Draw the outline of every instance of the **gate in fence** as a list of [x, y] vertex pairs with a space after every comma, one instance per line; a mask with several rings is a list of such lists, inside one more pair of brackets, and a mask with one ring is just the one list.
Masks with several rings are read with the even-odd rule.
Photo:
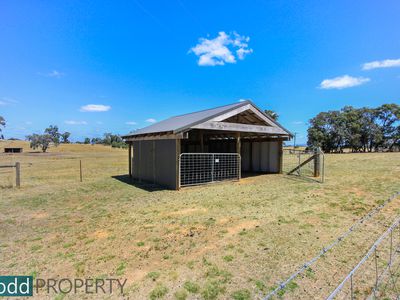
[[241, 159], [239, 154], [235, 153], [182, 153], [179, 158], [180, 181], [179, 184], [180, 187], [204, 184], [227, 180], [239, 180], [241, 172]]
[[314, 178], [322, 182], [324, 181], [325, 168], [324, 159], [324, 154], [320, 148], [316, 148], [318, 149], [310, 150], [284, 149], [283, 162], [283, 167], [284, 171], [289, 175], [296, 175], [306, 177]]

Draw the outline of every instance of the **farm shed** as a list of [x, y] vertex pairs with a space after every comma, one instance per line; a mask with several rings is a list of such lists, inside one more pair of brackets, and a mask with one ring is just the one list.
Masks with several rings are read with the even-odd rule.
[[137, 180], [155, 183], [173, 189], [178, 189], [185, 186], [202, 184], [225, 180], [237, 180], [241, 178], [243, 172], [254, 173], [282, 173], [282, 149], [283, 141], [291, 139], [292, 134], [249, 101], [245, 101], [224, 106], [173, 117], [138, 130], [123, 137], [129, 147], [129, 175]]
[[5, 147], [4, 149], [4, 153], [21, 153], [23, 152], [23, 148], [21, 147]]

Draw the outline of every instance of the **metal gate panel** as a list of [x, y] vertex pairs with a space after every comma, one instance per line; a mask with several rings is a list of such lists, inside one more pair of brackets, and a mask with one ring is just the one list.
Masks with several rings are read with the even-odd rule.
[[180, 180], [179, 185], [180, 187], [187, 186], [204, 184], [227, 180], [240, 180], [240, 169], [241, 159], [239, 154], [235, 153], [182, 153], [179, 158], [179, 172], [180, 170], [179, 178]]

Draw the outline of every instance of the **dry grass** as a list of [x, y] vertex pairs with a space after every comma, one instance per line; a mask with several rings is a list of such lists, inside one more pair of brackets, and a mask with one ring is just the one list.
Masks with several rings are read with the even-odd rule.
[[[127, 151], [100, 146], [80, 145], [63, 145], [47, 154], [0, 155], [0, 163], [22, 161], [22, 189], [0, 188], [0, 237], [1, 243], [0, 274], [33, 274], [42, 278], [59, 276], [70, 277], [101, 277], [108, 276], [128, 278], [129, 289], [125, 292], [134, 299], [162, 297], [169, 299], [201, 298], [208, 299], [253, 299], [267, 293], [276, 283], [291, 273], [302, 263], [313, 256], [349, 227], [355, 220], [399, 189], [400, 165], [400, 153], [326, 155], [326, 184], [321, 184], [283, 175], [265, 175], [247, 178], [235, 183], [227, 183], [184, 189], [178, 192], [162, 190], [147, 186], [137, 186], [125, 183], [127, 170]], [[400, 202], [400, 198], [388, 207], [381, 218], [371, 225], [377, 230], [360, 231], [355, 239], [359, 244], [351, 243], [332, 252], [330, 268], [335, 268], [336, 276], [329, 287], [322, 289], [321, 293], [331, 289], [348, 269], [368, 248], [380, 231], [374, 227], [385, 221], [390, 222], [398, 212]], [[311, 283], [298, 280], [286, 291], [285, 298], [302, 293], [305, 286], [316, 283], [322, 286], [328, 281], [316, 280]], [[84, 166], [84, 183], [79, 183], [79, 158]], [[347, 264], [336, 264], [337, 260], [350, 251], [351, 255], [345, 257]]]

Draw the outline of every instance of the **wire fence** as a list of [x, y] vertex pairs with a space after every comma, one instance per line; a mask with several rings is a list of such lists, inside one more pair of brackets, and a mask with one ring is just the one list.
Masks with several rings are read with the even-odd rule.
[[283, 149], [283, 172], [289, 174], [295, 175], [307, 178], [312, 178], [321, 182], [325, 181], [324, 180], [325, 170], [325, 160], [324, 153], [319, 149], [308, 150], [292, 149]]
[[[327, 253], [340, 244], [348, 237], [357, 229], [366, 223], [370, 219], [376, 215], [385, 207], [400, 195], [400, 192], [396, 192], [381, 204], [373, 209], [367, 214], [362, 217], [358, 220], [346, 231], [338, 237], [330, 244], [322, 248], [319, 253], [309, 260], [300, 266], [298, 268], [294, 273], [287, 277], [287, 279], [277, 284], [277, 287], [274, 289], [264, 297], [262, 299], [266, 300], [271, 299], [275, 296], [279, 295], [288, 288], [293, 281], [297, 278], [304, 275], [308, 271], [313, 270], [310, 268], [322, 259]], [[332, 273], [332, 271], [335, 266], [331, 266], [332, 270], [327, 270], [324, 274]], [[308, 292], [304, 290], [304, 288], [303, 291]]]
[[[375, 242], [359, 262], [346, 276], [343, 280], [327, 298], [328, 300], [337, 299], [353, 299], [357, 298], [370, 299], [384, 298], [391, 299], [398, 299], [400, 294], [397, 285], [397, 281], [399, 274], [400, 259], [398, 254], [400, 249], [400, 218], [397, 218], [393, 223]], [[397, 235], [394, 230], [398, 229]]]
[[[97, 180], [102, 177], [108, 177], [126, 174], [128, 169], [128, 163], [125, 153], [106, 153], [67, 154], [60, 153], [32, 154], [6, 155], [0, 155], [0, 165], [10, 165], [20, 161], [21, 179], [21, 188], [29, 187], [58, 184], [62, 185], [76, 182]], [[16, 178], [16, 172], [15, 168], [0, 168], [0, 189], [7, 189], [15, 186]]]
[[8, 188], [13, 187], [14, 182], [13, 178], [15, 177], [15, 170], [12, 168], [0, 168], [0, 188]]

